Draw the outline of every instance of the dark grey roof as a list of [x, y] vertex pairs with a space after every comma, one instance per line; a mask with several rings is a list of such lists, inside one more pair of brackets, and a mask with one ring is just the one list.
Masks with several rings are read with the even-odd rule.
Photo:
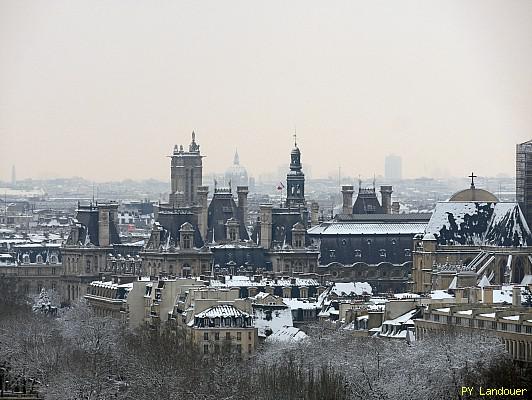
[[364, 189], [360, 188], [356, 199], [352, 209], [354, 214], [382, 214], [384, 211], [378, 199], [374, 189]]
[[213, 198], [208, 208], [208, 231], [206, 241], [209, 242], [221, 242], [227, 240], [226, 229], [226, 224], [228, 219], [232, 218], [238, 221], [239, 225], [239, 238], [244, 241], [250, 239], [246, 227], [242, 212], [235, 203], [233, 196], [230, 190], [224, 189], [218, 189], [214, 194]]
[[410, 214], [339, 214], [335, 216], [334, 220], [340, 222], [366, 222], [370, 223], [393, 222], [428, 222], [433, 214], [427, 213], [412, 213]]
[[469, 245], [520, 246], [526, 246], [532, 243], [530, 230], [518, 204], [514, 203], [490, 203], [468, 202], [442, 202], [438, 203], [426, 229], [426, 234], [432, 234], [440, 245]]

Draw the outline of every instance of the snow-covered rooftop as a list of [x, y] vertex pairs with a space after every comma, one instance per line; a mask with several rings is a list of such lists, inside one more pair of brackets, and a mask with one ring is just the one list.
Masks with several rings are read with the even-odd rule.
[[434, 290], [436, 291], [432, 291], [429, 296], [430, 296], [431, 299], [450, 299], [455, 297], [444, 290]]
[[308, 232], [311, 235], [369, 235], [367, 234], [383, 235], [387, 234], [394, 235], [406, 234], [411, 235], [424, 232], [427, 226], [427, 223], [412, 222], [414, 223], [396, 222], [371, 223], [355, 222], [336, 222], [332, 223], [325, 223], [309, 229]]
[[290, 326], [286, 326], [278, 330], [271, 335], [266, 338], [266, 341], [273, 342], [277, 341], [282, 342], [299, 341], [304, 339], [308, 336], [304, 332], [297, 328]]
[[503, 319], [515, 321], [518, 321], [520, 317], [519, 315], [515, 315], [511, 316], [507, 316], [503, 317]]
[[263, 277], [257, 283], [252, 277], [244, 276], [234, 275], [232, 276], [225, 276], [225, 284], [220, 280], [211, 280], [210, 286], [215, 287], [246, 287], [283, 286], [319, 286], [319, 282], [315, 279], [301, 278], [280, 278], [272, 279]]
[[426, 230], [426, 234], [433, 234], [440, 245], [486, 245], [511, 246], [528, 245], [530, 240], [531, 232], [517, 203], [491, 203], [469, 202], [438, 202]]
[[215, 305], [199, 313], [194, 317], [200, 318], [231, 317], [235, 317], [244, 316], [248, 318], [249, 314], [243, 312], [237, 308], [232, 305]]
[[340, 283], [336, 282], [326, 290], [319, 297], [326, 297], [333, 294], [339, 297], [346, 297], [361, 296], [365, 294], [372, 295], [372, 288], [370, 284], [366, 282], [356, 282]]

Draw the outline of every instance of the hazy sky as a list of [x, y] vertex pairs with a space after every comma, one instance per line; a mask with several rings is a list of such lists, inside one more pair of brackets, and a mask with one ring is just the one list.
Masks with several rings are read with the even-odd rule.
[[169, 178], [169, 155], [175, 143], [188, 145], [193, 128], [204, 155], [204, 172], [222, 171], [231, 164], [236, 146], [242, 163], [255, 176], [288, 162], [296, 126], [303, 164], [310, 163], [314, 176], [323, 176], [341, 166], [345, 174], [368, 176], [384, 173], [383, 157], [391, 152], [403, 156], [404, 174], [409, 177], [438, 174], [466, 176], [473, 170], [480, 175], [515, 174], [515, 144], [532, 138], [532, 0], [470, 0], [228, 1], [48, 1], [0, 0], [0, 179], [9, 179], [13, 163], [19, 177], [81, 176], [98, 181], [128, 178]]

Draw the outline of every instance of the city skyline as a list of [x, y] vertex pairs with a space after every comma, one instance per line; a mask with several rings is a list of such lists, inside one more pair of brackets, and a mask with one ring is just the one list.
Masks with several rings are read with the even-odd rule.
[[216, 2], [190, 3], [163, 2], [157, 7], [141, 1], [125, 6], [117, 3], [3, 1], [0, 8], [0, 141], [5, 152], [0, 162], [0, 179], [9, 181], [12, 165], [17, 165], [17, 178], [81, 176], [96, 181], [129, 179], [167, 179], [168, 158], [175, 144], [188, 144], [191, 131], [195, 130], [204, 155], [204, 173], [221, 172], [230, 166], [236, 147], [242, 163], [254, 177], [285, 164], [297, 130], [303, 165], [311, 164], [313, 177], [326, 177], [340, 166], [344, 174], [350, 176], [384, 174], [384, 157], [392, 152], [403, 157], [403, 177], [463, 176], [473, 170], [482, 176], [515, 175], [515, 145], [530, 139], [532, 99], [532, 56], [530, 50], [532, 3], [524, 1], [419, 2], [337, 2], [324, 6], [317, 2], [270, 3], [267, 7], [257, 2], [235, 2], [233, 8]]

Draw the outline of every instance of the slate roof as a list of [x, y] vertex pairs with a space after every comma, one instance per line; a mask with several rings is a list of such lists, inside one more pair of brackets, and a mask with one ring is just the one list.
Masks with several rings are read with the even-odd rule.
[[334, 219], [335, 222], [380, 222], [378, 223], [387, 222], [424, 222], [428, 223], [432, 215], [431, 213], [404, 213], [402, 214], [337, 214]]
[[532, 245], [531, 233], [518, 203], [491, 203], [469, 202], [438, 202], [426, 230], [426, 234], [433, 234], [439, 245], [471, 245], [514, 246], [512, 247]]
[[250, 315], [241, 311], [232, 305], [215, 305], [201, 312], [194, 317], [199, 318], [207, 318], [224, 317], [222, 318], [231, 317], [241, 317], [239, 316], [249, 317]]
[[[180, 228], [185, 222], [191, 224], [194, 229], [193, 242], [193, 247], [200, 248], [205, 245], [197, 226], [197, 217], [191, 210], [181, 209], [160, 211], [158, 215], [158, 221], [163, 229], [160, 232], [160, 243], [163, 245], [178, 247], [177, 245], [180, 241]], [[148, 243], [148, 248], [153, 248], [153, 243]]]
[[234, 200], [232, 193], [223, 189], [218, 189], [214, 194], [213, 198], [208, 208], [208, 231], [206, 241], [209, 242], [220, 242], [228, 239], [226, 233], [226, 225], [228, 219], [233, 218], [239, 222], [239, 239], [244, 241], [249, 239], [249, 235], [245, 223], [242, 212], [237, 205]]
[[365, 189], [359, 188], [358, 194], [352, 209], [354, 214], [383, 214], [384, 211], [378, 199], [374, 188], [369, 189]]
[[405, 234], [413, 235], [424, 232], [427, 227], [427, 223], [392, 223], [388, 222], [384, 223], [343, 222], [325, 222], [308, 230], [308, 235], [383, 235], [388, 234], [392, 235]]
[[[274, 208], [272, 211], [272, 239], [271, 248], [278, 246], [283, 246], [286, 244], [292, 244], [292, 230], [295, 224], [299, 223], [306, 227], [305, 218], [308, 215], [307, 210], [296, 210], [292, 208]], [[256, 222], [251, 238], [256, 243], [260, 243], [260, 234], [261, 228], [260, 221]], [[305, 246], [310, 245], [310, 240], [307, 234], [305, 237]]]
[[[95, 246], [99, 246], [99, 222], [98, 224], [99, 217], [98, 206], [79, 206], [76, 212], [76, 224], [73, 228], [78, 230], [78, 239], [77, 244], [73, 242], [71, 235], [67, 238], [66, 245], [78, 245], [79, 243], [84, 244], [88, 242]], [[120, 244], [121, 242], [116, 224], [117, 221], [110, 220], [109, 221], [109, 236], [110, 244]]]

